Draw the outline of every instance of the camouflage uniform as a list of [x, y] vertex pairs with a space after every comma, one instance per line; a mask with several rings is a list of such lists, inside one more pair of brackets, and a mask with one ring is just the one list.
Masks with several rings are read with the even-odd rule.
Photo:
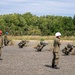
[[26, 43], [27, 42], [22, 40], [20, 43], [18, 43], [19, 48], [23, 48], [25, 45]]
[[0, 58], [1, 60], [1, 56], [2, 50], [1, 49], [3, 45], [3, 38], [4, 37], [0, 36]]
[[47, 45], [49, 44], [42, 41], [40, 41], [40, 44], [36, 45], [38, 46], [33, 48], [37, 49], [37, 51], [40, 51]]
[[59, 38], [55, 38], [54, 41], [53, 47], [54, 45], [53, 53], [52, 66], [53, 68], [58, 65], [59, 61], [59, 54], [60, 46], [61, 42], [60, 44], [60, 39]]
[[9, 42], [6, 34], [4, 37], [4, 45], [7, 46]]
[[70, 53], [71, 52], [72, 52], [74, 46], [70, 44], [67, 44], [67, 48], [66, 46], [62, 51], [65, 55], [69, 55]]

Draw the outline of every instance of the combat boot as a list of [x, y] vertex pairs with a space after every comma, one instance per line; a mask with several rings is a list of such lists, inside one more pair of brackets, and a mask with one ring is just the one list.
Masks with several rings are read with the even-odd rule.
[[56, 67], [55, 66], [53, 62], [52, 64], [52, 68]]
[[60, 69], [59, 66], [58, 68], [56, 64], [54, 67], [54, 69]]
[[0, 60], [2, 60], [1, 55], [0, 53]]
[[3, 60], [1, 57], [0, 60]]

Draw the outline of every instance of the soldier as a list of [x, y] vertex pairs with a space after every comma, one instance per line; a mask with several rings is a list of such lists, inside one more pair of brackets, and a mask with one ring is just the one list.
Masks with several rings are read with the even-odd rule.
[[71, 52], [72, 52], [74, 46], [70, 44], [67, 44], [67, 48], [66, 46], [62, 51], [65, 55], [69, 55], [70, 53]]
[[20, 43], [18, 43], [19, 48], [23, 48], [25, 45], [26, 43], [27, 42], [22, 40]]
[[2, 30], [0, 30], [0, 60], [2, 60], [1, 56], [2, 50], [1, 49], [3, 46], [3, 39], [2, 34]]
[[59, 62], [59, 57], [60, 45], [61, 45], [60, 40], [61, 33], [59, 32], [58, 31], [55, 35], [56, 39], [55, 37], [53, 45], [54, 46], [53, 51], [53, 55], [52, 64], [52, 68], [57, 69], [59, 69], [59, 67], [57, 67], [57, 66]]
[[39, 43], [36, 47], [33, 48], [37, 49], [38, 52], [41, 52], [43, 48], [47, 45], [49, 44], [42, 41], [40, 41], [40, 45]]
[[4, 37], [4, 45], [7, 46], [9, 42], [7, 35], [8, 35], [8, 33], [7, 31]]

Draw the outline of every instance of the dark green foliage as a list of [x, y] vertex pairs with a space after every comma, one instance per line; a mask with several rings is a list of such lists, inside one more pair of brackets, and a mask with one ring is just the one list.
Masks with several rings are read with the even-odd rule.
[[72, 17], [62, 16], [64, 17], [60, 16], [53, 16], [49, 15], [43, 16], [37, 17], [39, 16], [34, 15], [29, 12], [28, 13], [22, 14], [15, 14], [17, 13], [5, 15], [0, 15], [0, 28], [1, 30], [2, 28], [4, 35], [7, 30], [9, 33], [9, 35], [54, 35], [57, 31], [61, 32], [63, 36], [75, 36], [75, 14], [73, 18]]

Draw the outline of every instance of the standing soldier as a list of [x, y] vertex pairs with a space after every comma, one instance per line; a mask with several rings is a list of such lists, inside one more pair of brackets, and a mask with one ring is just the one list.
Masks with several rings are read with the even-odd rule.
[[3, 39], [2, 34], [2, 30], [0, 30], [0, 60], [2, 60], [1, 57], [2, 50], [1, 49], [3, 46]]
[[53, 45], [54, 46], [53, 51], [53, 57], [52, 64], [52, 68], [57, 69], [59, 69], [59, 67], [57, 67], [57, 66], [59, 62], [59, 57], [60, 45], [61, 45], [60, 40], [61, 33], [59, 32], [58, 31], [55, 35], [56, 39], [55, 37]]

